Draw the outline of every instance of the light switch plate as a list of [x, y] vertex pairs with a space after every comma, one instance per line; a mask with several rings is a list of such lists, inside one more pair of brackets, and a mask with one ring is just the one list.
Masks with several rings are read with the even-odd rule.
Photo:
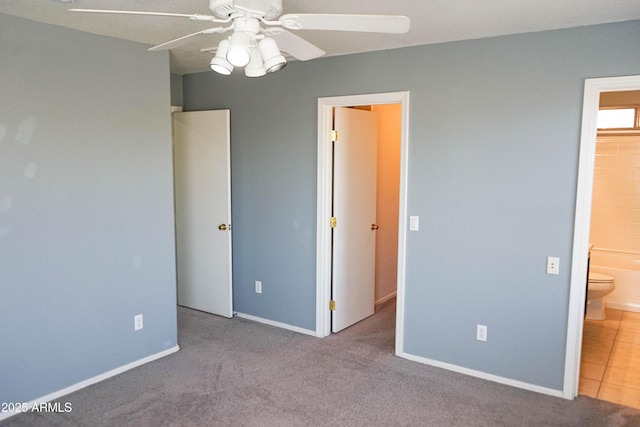
[[143, 314], [139, 314], [134, 316], [134, 331], [139, 331], [137, 330], [143, 329]]
[[419, 216], [410, 216], [410, 231], [419, 231]]

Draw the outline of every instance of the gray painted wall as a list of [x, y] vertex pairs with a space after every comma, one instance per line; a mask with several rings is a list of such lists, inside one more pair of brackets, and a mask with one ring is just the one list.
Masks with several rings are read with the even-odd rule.
[[[27, 402], [177, 345], [172, 166], [169, 73], [168, 53], [148, 54], [144, 45], [44, 25], [0, 14], [0, 251], [0, 402]], [[144, 330], [135, 333], [133, 317], [141, 312], [144, 316]]]
[[183, 90], [182, 75], [176, 74], [171, 74], [170, 77], [171, 102], [171, 106], [183, 106]]
[[[184, 110], [231, 108], [233, 207], [234, 302], [236, 311], [315, 330], [316, 106], [318, 97], [408, 90], [411, 94], [408, 199], [408, 214], [421, 216], [421, 231], [408, 234], [406, 290], [405, 351], [411, 354], [557, 390], [562, 390], [565, 350], [582, 99], [584, 78], [640, 74], [640, 21], [425, 46], [291, 63], [283, 71], [258, 79], [245, 78], [241, 72], [227, 78], [209, 72], [184, 76]], [[559, 256], [561, 263], [559, 276], [545, 274], [546, 256]], [[477, 323], [488, 325], [488, 342], [475, 341]], [[253, 281], [263, 280], [263, 294], [253, 293]]]

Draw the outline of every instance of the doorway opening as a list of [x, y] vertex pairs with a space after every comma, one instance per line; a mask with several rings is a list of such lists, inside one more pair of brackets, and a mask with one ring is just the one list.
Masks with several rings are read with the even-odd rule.
[[572, 260], [567, 341], [563, 395], [566, 399], [572, 399], [578, 395], [582, 349], [582, 338], [584, 330], [584, 318], [590, 234], [597, 132], [597, 117], [600, 101], [600, 94], [604, 92], [618, 92], [640, 90], [640, 76], [626, 76], [622, 77], [587, 79], [585, 83], [579, 162]]
[[317, 239], [316, 282], [316, 335], [321, 338], [331, 334], [331, 316], [330, 312], [331, 290], [331, 256], [332, 178], [333, 173], [331, 136], [333, 128], [333, 114], [335, 108], [399, 104], [401, 109], [400, 142], [400, 161], [398, 206], [397, 261], [396, 281], [397, 285], [396, 296], [396, 354], [402, 351], [402, 344], [404, 309], [404, 288], [406, 229], [406, 210], [408, 155], [409, 92], [403, 92], [321, 98], [318, 101], [318, 159], [317, 178], [318, 185], [317, 198]]
[[332, 207], [332, 239], [331, 330], [335, 333], [347, 328], [374, 314], [376, 306], [380, 307], [383, 303], [395, 303], [397, 274], [398, 208], [399, 200], [401, 105], [397, 104], [334, 108]]
[[[640, 350], [637, 322], [640, 317], [640, 292], [637, 288], [635, 278], [640, 278], [635, 265], [640, 262], [640, 233], [635, 229], [638, 218], [636, 209], [640, 208], [640, 189], [633, 185], [638, 179], [635, 169], [638, 161], [636, 153], [640, 153], [640, 128], [638, 124], [640, 108], [640, 90], [616, 92], [602, 92], [600, 96], [590, 232], [589, 279], [610, 280], [612, 287], [606, 295], [590, 302], [587, 297], [587, 311], [583, 329], [579, 394], [640, 409], [636, 391], [640, 386], [640, 379], [636, 373], [640, 366], [635, 358]], [[595, 285], [589, 285], [587, 293], [594, 292]]]

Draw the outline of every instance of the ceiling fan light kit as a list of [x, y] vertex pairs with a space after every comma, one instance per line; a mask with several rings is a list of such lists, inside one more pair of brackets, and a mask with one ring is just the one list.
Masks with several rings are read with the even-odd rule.
[[226, 57], [229, 62], [236, 67], [243, 67], [249, 63], [251, 56], [249, 51], [250, 47], [249, 45], [250, 41], [249, 36], [243, 32], [234, 32], [230, 38], [228, 51]]
[[286, 60], [279, 50], [277, 44], [272, 38], [266, 37], [260, 41], [259, 45], [259, 49], [261, 53], [264, 60], [264, 66], [267, 73], [275, 72], [280, 70], [286, 66], [287, 62]]
[[236, 30], [228, 39], [223, 39], [219, 44], [215, 55], [210, 64], [212, 70], [224, 75], [228, 75], [232, 73], [234, 67], [245, 67], [245, 75], [248, 77], [259, 77], [280, 70], [286, 65], [287, 61], [281, 53], [275, 41], [269, 37], [249, 31], [240, 31]]
[[[209, 8], [213, 15], [111, 10], [81, 9], [69, 9], [73, 12], [168, 16], [179, 17], [201, 22], [209, 22], [229, 25], [210, 28], [172, 40], [150, 48], [151, 51], [169, 49], [183, 44], [193, 37], [233, 31], [231, 36], [220, 41], [209, 66], [212, 70], [224, 75], [230, 75], [235, 67], [244, 67], [245, 75], [249, 77], [257, 77], [278, 71], [286, 66], [287, 61], [280, 51], [280, 48], [296, 59], [305, 61], [325, 55], [325, 51], [287, 30], [321, 30], [389, 33], [407, 33], [411, 24], [407, 16], [371, 15], [317, 14], [291, 14], [283, 15], [282, 0], [209, 0]], [[215, 48], [208, 48], [201, 51], [213, 52]]]
[[250, 49], [251, 57], [250, 61], [245, 68], [245, 75], [248, 77], [260, 77], [266, 75], [266, 70], [265, 65], [263, 61], [261, 53], [257, 45], [252, 45]]
[[233, 65], [228, 61], [226, 57], [229, 46], [229, 42], [226, 38], [220, 42], [217, 50], [215, 55], [212, 59], [210, 63], [210, 68], [214, 71], [220, 74], [225, 75], [230, 75], [233, 71]]

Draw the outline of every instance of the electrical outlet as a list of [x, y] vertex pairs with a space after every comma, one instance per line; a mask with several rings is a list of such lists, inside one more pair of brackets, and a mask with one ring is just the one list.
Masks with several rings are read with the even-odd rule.
[[262, 282], [260, 281], [255, 281], [255, 293], [261, 294], [262, 292]]
[[560, 261], [558, 257], [548, 257], [547, 260], [547, 274], [559, 275], [559, 262]]
[[487, 341], [487, 326], [478, 324], [477, 327], [477, 334], [476, 339], [480, 341]]
[[137, 331], [143, 329], [143, 314], [139, 314], [135, 316], [134, 317], [134, 331]]

